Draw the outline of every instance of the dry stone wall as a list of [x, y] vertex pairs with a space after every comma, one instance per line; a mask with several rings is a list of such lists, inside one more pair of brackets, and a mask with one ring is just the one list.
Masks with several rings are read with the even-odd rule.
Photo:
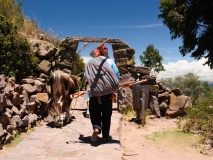
[[47, 84], [47, 79], [40, 77], [36, 78], [30, 77], [23, 79], [20, 84], [16, 83], [15, 77], [10, 77], [10, 78], [5, 75], [0, 75], [0, 147], [8, 143], [19, 134], [26, 131], [30, 128], [36, 126], [37, 122], [47, 115], [47, 105], [49, 97], [49, 88]]
[[[135, 50], [130, 47], [124, 43], [114, 43], [112, 45], [114, 58], [117, 66], [121, 74], [120, 84], [125, 83], [131, 81], [135, 82], [143, 80], [147, 80], [147, 82], [139, 85], [140, 88], [144, 86], [148, 87], [148, 91], [145, 99], [148, 99], [145, 107], [146, 110], [150, 110], [150, 114], [154, 115], [159, 118], [159, 117], [163, 116], [176, 117], [184, 113], [185, 107], [192, 107], [191, 98], [183, 95], [181, 91], [177, 88], [172, 90], [164, 85], [159, 81], [156, 80], [156, 74], [150, 74], [150, 67], [140, 66], [135, 66], [135, 62], [134, 58]], [[123, 108], [128, 105], [132, 105], [135, 111], [140, 112], [142, 105], [140, 102], [134, 103], [133, 100], [135, 100], [133, 93], [133, 91], [137, 88], [131, 87], [126, 87], [121, 89], [117, 91], [118, 100], [117, 105], [118, 103], [118, 109], [121, 113]], [[139, 94], [136, 96], [140, 96], [143, 94]], [[142, 98], [141, 96], [137, 99]]]
[[29, 41], [36, 56], [39, 58], [40, 62], [35, 70], [35, 75], [27, 77], [20, 82], [21, 83], [16, 83], [15, 77], [7, 77], [6, 75], [0, 74], [0, 148], [4, 145], [8, 143], [13, 139], [19, 134], [26, 131], [30, 128], [35, 126], [41, 119], [45, 119], [48, 115], [48, 108], [51, 91], [48, 81], [50, 75], [54, 70], [59, 69], [71, 74], [74, 58], [78, 43], [74, 41], [63, 40], [59, 48], [57, 48], [49, 42], [43, 40], [31, 39]]

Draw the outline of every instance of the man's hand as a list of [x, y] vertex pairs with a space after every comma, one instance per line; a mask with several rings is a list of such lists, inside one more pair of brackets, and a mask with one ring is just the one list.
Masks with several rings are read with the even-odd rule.
[[98, 43], [97, 48], [100, 48], [102, 46], [102, 42], [101, 44], [99, 44]]
[[103, 43], [99, 44], [98, 44], [97, 48], [100, 49], [101, 53], [106, 57], [109, 58], [108, 53], [105, 51]]

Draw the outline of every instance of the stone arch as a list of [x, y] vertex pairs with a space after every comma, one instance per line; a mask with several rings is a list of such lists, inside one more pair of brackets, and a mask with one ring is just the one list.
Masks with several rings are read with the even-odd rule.
[[[62, 41], [60, 47], [61, 62], [65, 63], [67, 63], [63, 61], [66, 59], [69, 59], [69, 66], [68, 68], [72, 67], [73, 63], [73, 59], [77, 51], [78, 46], [79, 42], [100, 42], [107, 41], [105, 42], [112, 45], [113, 52], [113, 55], [115, 62], [118, 67], [119, 71], [121, 74], [121, 75], [130, 73], [129, 72], [128, 69], [134, 66], [135, 65], [135, 61], [134, 57], [135, 51], [132, 47], [131, 49], [130, 46], [123, 41], [119, 39], [107, 38], [103, 38], [85, 37], [68, 37]], [[60, 63], [57, 63], [56, 66], [60, 66]]]
[[[104, 43], [110, 44], [112, 45], [113, 57], [120, 73], [121, 74], [120, 83], [124, 83], [126, 82], [140, 80], [144, 78], [144, 76], [149, 75], [151, 70], [147, 67], [138, 66], [135, 66], [135, 59], [134, 55], [135, 53], [135, 49], [131, 48], [128, 44], [123, 41], [119, 39], [107, 38], [82, 37], [68, 37], [62, 41], [60, 46], [60, 50], [61, 62], [62, 63], [66, 65], [66, 59], [69, 60], [68, 65], [73, 67], [73, 63], [74, 57], [77, 52], [79, 42], [96, 42], [101, 43], [105, 41], [107, 41]], [[118, 110], [122, 109], [124, 107], [129, 104], [133, 105], [132, 104], [132, 92], [131, 88], [127, 87], [118, 91], [117, 96], [118, 96], [117, 101]], [[56, 66], [60, 66], [60, 64], [59, 60], [57, 64], [56, 62]]]

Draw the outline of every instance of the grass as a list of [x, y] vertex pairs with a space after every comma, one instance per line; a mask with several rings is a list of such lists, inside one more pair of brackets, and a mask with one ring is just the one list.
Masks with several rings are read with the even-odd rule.
[[9, 143], [4, 146], [6, 147], [12, 148], [18, 145], [24, 138], [21, 133], [20, 135], [19, 135], [15, 138]]
[[17, 146], [24, 138], [35, 130], [35, 128], [29, 128], [27, 132], [23, 132], [15, 137], [12, 141], [4, 146], [4, 147], [8, 148], [12, 148]]
[[123, 117], [122, 119], [126, 121], [130, 120], [136, 117], [136, 112], [134, 111], [132, 106], [131, 105], [127, 105], [126, 107], [122, 109], [122, 113]]
[[145, 136], [145, 137], [147, 140], [155, 145], [160, 148], [162, 147], [166, 147], [176, 149], [182, 150], [181, 149], [187, 150], [186, 149], [190, 150], [193, 148], [197, 148], [199, 145], [201, 139], [202, 138], [194, 134], [184, 133], [182, 130], [176, 129], [172, 130], [168, 130], [157, 132], [150, 136]]
[[[126, 107], [122, 109], [122, 120], [126, 121], [135, 122], [136, 124], [136, 128], [139, 129], [142, 127], [141, 120], [140, 115], [141, 117], [140, 112], [142, 111], [135, 111], [131, 105], [127, 105]], [[144, 116], [145, 124], [147, 120], [148, 111], [146, 110], [145, 110], [145, 116], [144, 114], [145, 118]]]

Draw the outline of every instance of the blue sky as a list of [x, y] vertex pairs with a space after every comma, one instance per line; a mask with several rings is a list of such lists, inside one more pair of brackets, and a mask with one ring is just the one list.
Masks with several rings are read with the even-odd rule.
[[[178, 49], [181, 44], [181, 39], [171, 40], [170, 36], [170, 32], [168, 28], [164, 26], [161, 19], [158, 19], [159, 10], [158, 7], [161, 0], [133, 0], [129, 1], [119, 0], [109, 0], [105, 1], [93, 0], [80, 0], [76, 1], [70, 0], [53, 0], [49, 1], [45, 0], [36, 0], [32, 1], [26, 0], [22, 0], [24, 14], [28, 17], [38, 22], [40, 28], [46, 31], [52, 29], [55, 35], [61, 35], [61, 39], [72, 36], [79, 36], [103, 38], [117, 38], [122, 40], [127, 43], [130, 47], [135, 49], [135, 57], [137, 66], [141, 65], [139, 57], [145, 50], [148, 45], [153, 44], [155, 48], [159, 50], [160, 55], [164, 58], [163, 63], [166, 69], [166, 71], [159, 74], [159, 78], [166, 77], [164, 78], [183, 75], [189, 72], [192, 72], [200, 75], [201, 79], [210, 81], [213, 77], [213, 73], [207, 66], [203, 67], [201, 63], [195, 60], [188, 55], [184, 57], [181, 56]], [[97, 46], [97, 43], [92, 43], [80, 53], [82, 57], [87, 62], [89, 58], [89, 54], [92, 49]], [[111, 45], [107, 44], [110, 57], [113, 57], [112, 52]], [[79, 44], [78, 50], [83, 44]], [[195, 72], [194, 68], [199, 68]]]

